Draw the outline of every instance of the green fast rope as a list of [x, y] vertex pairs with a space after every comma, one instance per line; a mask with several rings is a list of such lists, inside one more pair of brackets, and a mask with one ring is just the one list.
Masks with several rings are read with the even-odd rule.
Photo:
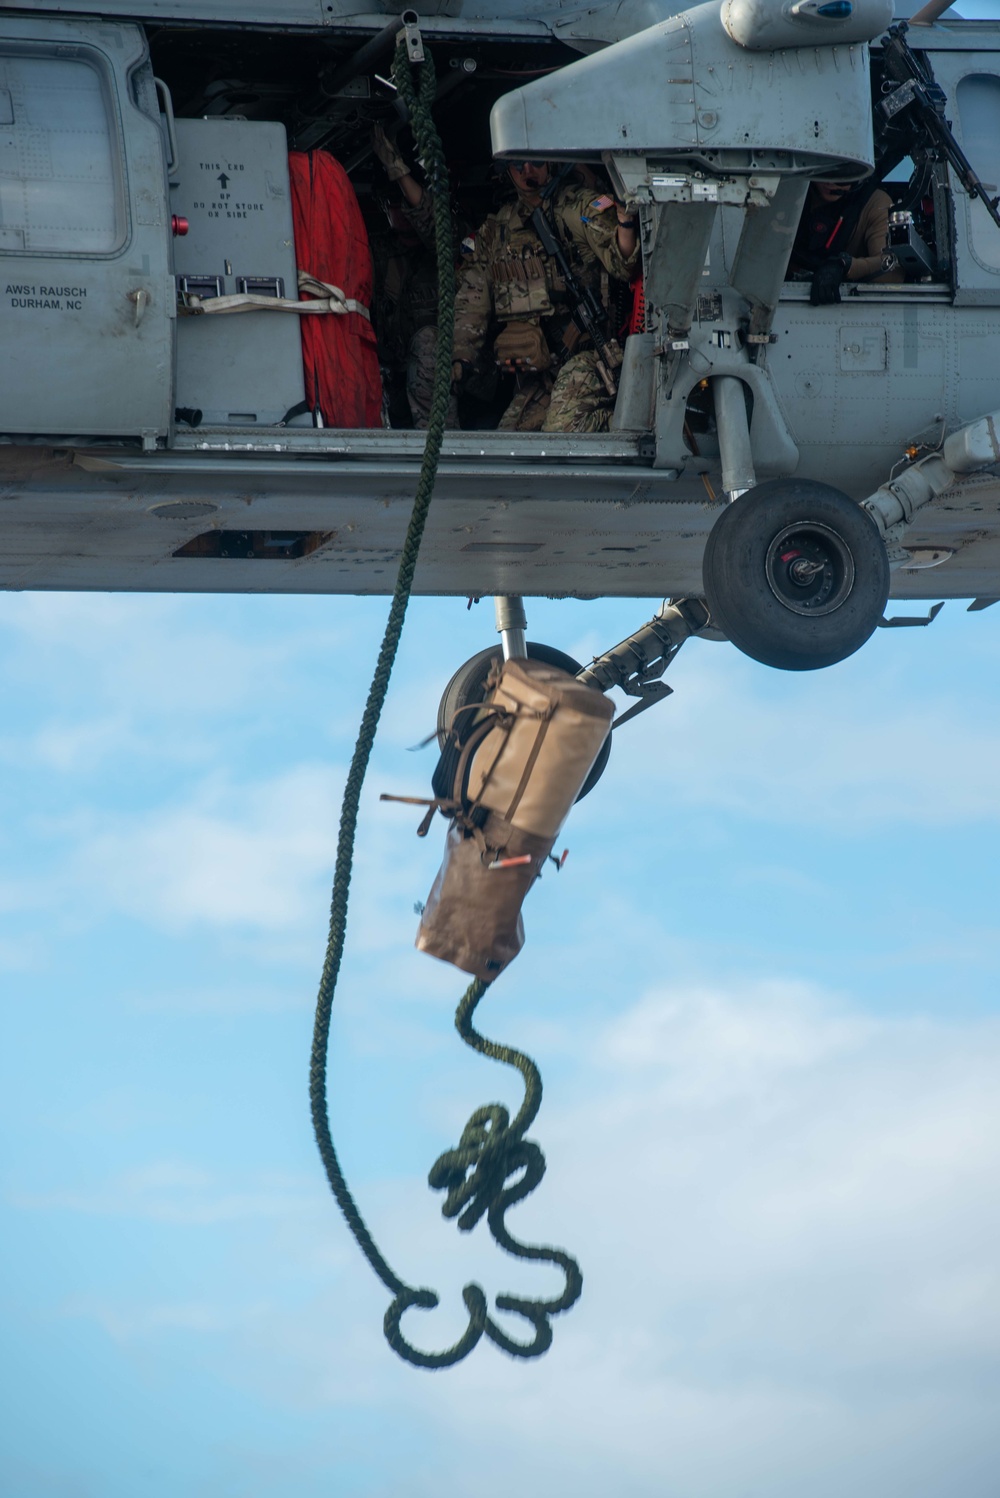
[[[428, 1175], [430, 1186], [448, 1192], [441, 1211], [445, 1217], [456, 1217], [459, 1230], [470, 1231], [485, 1213], [491, 1233], [498, 1244], [514, 1257], [555, 1263], [564, 1271], [565, 1283], [562, 1295], [547, 1301], [500, 1295], [495, 1299], [498, 1310], [515, 1312], [533, 1324], [535, 1336], [530, 1344], [522, 1344], [511, 1339], [485, 1312], [485, 1297], [477, 1285], [466, 1286], [463, 1294], [471, 1315], [470, 1294], [476, 1292], [483, 1302], [483, 1331], [490, 1340], [515, 1357], [530, 1357], [544, 1354], [553, 1339], [548, 1317], [571, 1307], [582, 1291], [582, 1276], [575, 1259], [558, 1249], [521, 1243], [510, 1234], [503, 1219], [507, 1209], [535, 1189], [545, 1173], [545, 1159], [538, 1145], [522, 1138], [539, 1110], [542, 1098], [542, 1080], [534, 1062], [523, 1053], [482, 1036], [472, 1025], [473, 1014], [489, 985], [475, 979], [459, 1003], [454, 1024], [465, 1043], [482, 1054], [520, 1070], [525, 1084], [525, 1097], [512, 1125], [506, 1109], [495, 1103], [474, 1111], [462, 1133], [458, 1148], [441, 1154]], [[523, 1169], [523, 1177], [508, 1188], [507, 1177]]]
[[[538, 1146], [522, 1138], [541, 1105], [541, 1078], [533, 1062], [521, 1053], [484, 1038], [472, 1026], [472, 1016], [488, 985], [473, 981], [460, 1003], [455, 1022], [464, 1041], [482, 1054], [518, 1068], [525, 1080], [525, 1099], [512, 1125], [500, 1104], [477, 1110], [470, 1119], [457, 1149], [442, 1155], [430, 1172], [430, 1185], [449, 1192], [442, 1211], [447, 1216], [459, 1215], [458, 1228], [468, 1232], [485, 1212], [492, 1235], [507, 1251], [519, 1257], [552, 1261], [564, 1269], [566, 1284], [562, 1296], [545, 1302], [498, 1295], [496, 1308], [519, 1313], [535, 1327], [530, 1344], [516, 1343], [489, 1318], [484, 1290], [472, 1283], [462, 1290], [470, 1325], [454, 1345], [439, 1353], [427, 1353], [409, 1344], [399, 1325], [408, 1308], [434, 1309], [439, 1298], [431, 1289], [408, 1286], [392, 1269], [376, 1244], [351, 1195], [337, 1157], [329, 1121], [326, 1078], [332, 1004], [343, 955], [355, 836], [361, 793], [401, 634], [435, 482], [450, 394], [455, 305], [455, 280], [448, 178], [442, 145], [431, 116], [436, 77], [429, 52], [421, 66], [417, 90], [403, 39], [399, 39], [392, 75], [407, 107], [433, 202], [439, 290], [438, 329], [434, 382], [424, 455], [385, 630], [344, 790], [332, 892], [328, 943], [318, 991], [310, 1069], [310, 1106], [317, 1143], [332, 1192], [355, 1239], [375, 1273], [395, 1297], [384, 1315], [385, 1336], [397, 1354], [415, 1365], [430, 1368], [450, 1366], [464, 1358], [484, 1335], [516, 1357], [538, 1356], [547, 1349], [553, 1336], [547, 1317], [571, 1306], [580, 1294], [583, 1281], [575, 1261], [560, 1250], [524, 1245], [510, 1235], [503, 1220], [506, 1209], [534, 1189], [544, 1174], [544, 1158]], [[523, 1169], [524, 1175], [508, 1188], [507, 1177]]]

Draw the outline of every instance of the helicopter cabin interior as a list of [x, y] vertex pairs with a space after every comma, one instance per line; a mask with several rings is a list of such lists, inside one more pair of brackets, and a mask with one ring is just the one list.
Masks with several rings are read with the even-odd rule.
[[[9, 12], [0, 29], [0, 252], [8, 356], [0, 373], [6, 442], [123, 443], [146, 451], [231, 444], [277, 452], [294, 443], [313, 452], [334, 448], [342, 422], [323, 418], [306, 404], [298, 315], [186, 316], [189, 301], [239, 295], [293, 299], [302, 259], [293, 238], [287, 152], [328, 151], [345, 167], [366, 224], [377, 268], [372, 319], [379, 333], [380, 271], [393, 238], [387, 214], [399, 198], [372, 152], [372, 127], [382, 124], [421, 173], [406, 114], [391, 79], [392, 37], [200, 24], [146, 24]], [[893, 285], [854, 283], [844, 289], [859, 324], [876, 328], [900, 316], [902, 359], [909, 360], [907, 308], [935, 302], [976, 307], [1000, 304], [1000, 231], [958, 185], [944, 155], [913, 131], [908, 111], [884, 118], [878, 103], [893, 87], [876, 44], [871, 52], [876, 174], [894, 198], [892, 243], [905, 279]], [[458, 219], [471, 230], [502, 200], [507, 185], [491, 159], [490, 111], [498, 97], [579, 60], [580, 53], [540, 28], [490, 35], [478, 26], [450, 37], [439, 29], [428, 35], [438, 79], [435, 119], [445, 147]], [[955, 22], [912, 44], [926, 48], [958, 140], [983, 179], [1000, 179], [1000, 51], [982, 50], [981, 23]], [[794, 431], [796, 400], [809, 402], [795, 343], [807, 342], [830, 309], [809, 307], [807, 283], [788, 281], [774, 322], [787, 348], [766, 356]], [[356, 433], [355, 452], [367, 441], [411, 456], [420, 450], [398, 371], [384, 369], [384, 397], [372, 433]], [[504, 375], [489, 399], [462, 401], [459, 424], [487, 441], [511, 393]], [[698, 386], [690, 393], [687, 444], [711, 456], [714, 424], [711, 401]], [[613, 428], [641, 435], [652, 419], [625, 379]], [[721, 209], [709, 256], [730, 257], [740, 209]], [[626, 326], [632, 299], [623, 285], [610, 313], [611, 332]], [[607, 182], [597, 159], [581, 165], [587, 182]], [[599, 454], [602, 439], [580, 434], [574, 448]], [[652, 462], [649, 445], [632, 442], [635, 461]], [[649, 339], [632, 382], [655, 358]]]

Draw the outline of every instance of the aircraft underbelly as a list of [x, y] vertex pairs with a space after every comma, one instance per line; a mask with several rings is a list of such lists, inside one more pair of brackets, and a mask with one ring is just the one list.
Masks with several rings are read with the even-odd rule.
[[[188, 452], [152, 454], [28, 447], [0, 449], [0, 587], [6, 589], [213, 592], [388, 594], [392, 587], [420, 467], [415, 456], [393, 460], [343, 456], [338, 459]], [[416, 582], [417, 593], [446, 595], [673, 596], [700, 591], [704, 542], [720, 510], [697, 475], [675, 480], [649, 466], [638, 466], [636, 444], [612, 436], [604, 439], [605, 461], [580, 462], [554, 456], [569, 439], [550, 441], [535, 462], [456, 452], [442, 461]], [[922, 564], [919, 570], [900, 568], [893, 573], [893, 597], [914, 599], [1000, 595], [1000, 478], [974, 474], [921, 511], [905, 542]]]
[[[21, 473], [5, 472], [7, 461], [0, 451], [0, 588], [15, 589], [381, 594], [391, 592], [420, 469], [417, 461], [296, 461], [172, 454], [141, 459], [20, 449]], [[465, 595], [498, 592], [583, 596], [639, 596], [698, 590], [704, 540], [718, 511], [698, 479], [675, 483], [647, 468], [521, 465], [493, 466], [459, 460], [442, 462], [417, 576], [417, 593]]]

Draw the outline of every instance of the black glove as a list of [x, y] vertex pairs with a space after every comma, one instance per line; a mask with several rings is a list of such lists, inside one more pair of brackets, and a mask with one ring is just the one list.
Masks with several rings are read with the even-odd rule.
[[810, 303], [814, 306], [839, 303], [841, 299], [840, 286], [851, 264], [851, 256], [845, 253], [824, 261], [815, 272], [812, 278], [810, 294]]

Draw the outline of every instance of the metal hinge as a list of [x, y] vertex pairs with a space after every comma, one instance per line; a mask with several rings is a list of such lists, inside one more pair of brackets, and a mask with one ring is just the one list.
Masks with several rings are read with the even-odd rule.
[[401, 33], [404, 37], [408, 58], [411, 63], [419, 63], [425, 60], [424, 48], [420, 31], [418, 13], [412, 10], [402, 12], [403, 29]]

